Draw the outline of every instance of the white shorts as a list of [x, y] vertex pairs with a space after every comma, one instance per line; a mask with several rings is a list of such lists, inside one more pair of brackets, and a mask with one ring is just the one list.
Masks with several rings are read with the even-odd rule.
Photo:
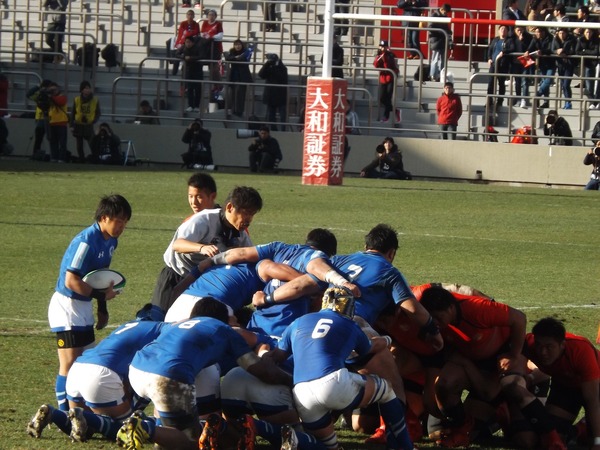
[[155, 374], [139, 370], [131, 366], [129, 367], [129, 380], [132, 387], [137, 394], [142, 397], [153, 402], [156, 410], [160, 413], [171, 413], [180, 415], [189, 414], [196, 414], [196, 401], [195, 386], [177, 381]]
[[201, 370], [196, 377], [195, 380], [196, 398], [208, 398], [212, 397], [216, 398], [220, 398], [220, 384], [221, 372], [219, 364], [215, 364], [207, 367]]
[[93, 327], [94, 321], [93, 301], [83, 301], [70, 298], [55, 291], [51, 299], [48, 310], [48, 318], [50, 327], [52, 332], [56, 332], [74, 330], [84, 330], [82, 329]]
[[[166, 314], [164, 322], [176, 322], [189, 319], [193, 308], [198, 300], [204, 298], [200, 296], [195, 296], [188, 294], [181, 294], [171, 306]], [[229, 316], [233, 316], [233, 311], [230, 306], [226, 305], [227, 307]]]
[[212, 365], [199, 372], [195, 379], [195, 384], [191, 385], [137, 369], [131, 366], [129, 368], [129, 380], [132, 388], [139, 396], [152, 401], [159, 412], [176, 413], [196, 413], [196, 398], [220, 398], [220, 369], [218, 365]]
[[286, 386], [269, 384], [265, 383], [240, 367], [236, 367], [229, 371], [221, 380], [221, 396], [224, 401], [231, 400], [243, 402], [260, 416], [273, 414], [275, 412], [294, 410], [292, 393], [290, 388]]
[[69, 371], [67, 378], [66, 387], [67, 397], [69, 400], [78, 401], [84, 400], [86, 405], [92, 408], [99, 408], [119, 405], [124, 402], [126, 395], [123, 382], [120, 376], [115, 372], [104, 366], [93, 364], [75, 362]]
[[296, 384], [293, 390], [295, 404], [302, 421], [308, 424], [316, 422], [333, 410], [341, 410], [345, 409], [352, 404], [362, 391], [366, 383], [365, 378], [358, 374], [350, 372], [344, 368], [318, 379], [307, 382]]

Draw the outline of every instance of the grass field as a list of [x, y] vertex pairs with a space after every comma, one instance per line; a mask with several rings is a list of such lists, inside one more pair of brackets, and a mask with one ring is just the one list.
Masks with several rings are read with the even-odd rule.
[[[551, 315], [565, 321], [568, 330], [595, 340], [600, 317], [600, 197], [597, 192], [434, 182], [345, 179], [342, 187], [302, 186], [298, 176], [263, 176], [216, 172], [214, 176], [219, 188], [218, 200], [222, 202], [230, 189], [236, 185], [249, 185], [258, 189], [264, 200], [264, 209], [256, 216], [250, 231], [255, 244], [278, 240], [294, 243], [303, 241], [307, 232], [314, 227], [327, 227], [337, 235], [339, 254], [361, 250], [365, 233], [377, 223], [389, 223], [400, 233], [400, 249], [394, 263], [412, 284], [440, 281], [471, 285], [501, 301], [523, 310], [529, 318], [529, 327], [539, 318]], [[61, 258], [73, 235], [90, 224], [100, 195], [113, 192], [123, 194], [133, 206], [133, 216], [113, 259], [112, 267], [127, 275], [127, 286], [122, 295], [108, 305], [112, 320], [109, 329], [97, 333], [97, 339], [106, 336], [117, 324], [132, 318], [136, 310], [150, 298], [157, 274], [162, 266], [162, 255], [180, 221], [189, 214], [186, 196], [186, 180], [190, 173], [175, 169], [129, 168], [97, 168], [0, 160], [0, 303], [0, 365], [0, 449], [62, 449], [72, 445], [56, 428], [46, 431], [39, 441], [25, 435], [25, 425], [40, 404], [54, 401], [54, 380], [57, 368], [56, 346], [47, 324], [47, 306], [55, 284]], [[341, 439], [346, 450], [364, 448], [361, 438], [346, 432]], [[88, 449], [111, 449], [117, 446], [95, 438], [84, 446]], [[421, 448], [435, 448], [428, 443]]]

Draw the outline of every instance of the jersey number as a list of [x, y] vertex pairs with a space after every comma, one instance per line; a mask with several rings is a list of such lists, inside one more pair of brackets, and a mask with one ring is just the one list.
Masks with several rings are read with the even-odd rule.
[[330, 330], [331, 328], [331, 324], [334, 322], [330, 319], [325, 319], [323, 318], [318, 321], [311, 335], [312, 339], [316, 339], [325, 337]]
[[363, 267], [362, 267], [358, 265], [352, 264], [350, 265], [349, 265], [347, 270], [351, 272], [347, 275], [347, 276], [350, 282], [354, 281], [363, 270]]
[[138, 322], [132, 322], [130, 323], [126, 323], [121, 330], [116, 331], [115, 334], [116, 335], [120, 334], [126, 331], [135, 327], [140, 323]]

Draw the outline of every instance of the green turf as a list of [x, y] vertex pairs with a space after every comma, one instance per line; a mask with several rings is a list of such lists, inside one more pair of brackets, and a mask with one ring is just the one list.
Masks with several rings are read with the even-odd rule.
[[[255, 244], [276, 240], [299, 243], [312, 227], [328, 227], [337, 235], [340, 254], [362, 249], [364, 234], [377, 223], [388, 223], [399, 231], [401, 245], [395, 263], [413, 285], [437, 280], [471, 285], [527, 313], [530, 324], [549, 314], [565, 321], [568, 330], [595, 339], [599, 320], [600, 280], [599, 197], [597, 192], [434, 182], [345, 179], [342, 187], [302, 186], [298, 176], [265, 176], [218, 172], [214, 174], [219, 188], [218, 200], [223, 202], [228, 191], [235, 185], [251, 185], [258, 189], [264, 200], [264, 209], [256, 216], [250, 231]], [[133, 217], [121, 239], [111, 266], [127, 276], [127, 286], [121, 296], [109, 303], [111, 326], [132, 318], [136, 310], [149, 299], [162, 262], [162, 255], [180, 221], [189, 214], [186, 196], [186, 181], [190, 173], [172, 168], [97, 168], [2, 160], [0, 164], [0, 298], [2, 309], [0, 316], [0, 392], [0, 449], [62, 449], [71, 444], [56, 428], [46, 431], [40, 441], [29, 438], [23, 430], [27, 421], [41, 403], [54, 401], [53, 387], [57, 366], [54, 340], [47, 327], [47, 306], [54, 287], [61, 258], [73, 235], [91, 223], [99, 196], [113, 192], [123, 194], [132, 204]], [[352, 434], [345, 433], [342, 438], [345, 449], [367, 448]], [[117, 446], [97, 439], [86, 445], [87, 449], [109, 449]], [[96, 334], [100, 339], [110, 332], [111, 327]]]

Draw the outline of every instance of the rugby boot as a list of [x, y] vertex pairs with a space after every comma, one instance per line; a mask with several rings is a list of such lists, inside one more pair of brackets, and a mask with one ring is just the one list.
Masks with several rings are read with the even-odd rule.
[[199, 450], [218, 450], [218, 439], [220, 432], [222, 422], [222, 418], [216, 414], [210, 414], [206, 420], [202, 433], [199, 439]]
[[467, 417], [463, 425], [453, 428], [449, 428], [443, 431], [441, 439], [436, 443], [442, 447], [446, 448], [467, 447], [470, 445], [471, 441], [470, 435], [472, 431], [474, 423], [472, 418]]
[[289, 425], [284, 425], [281, 429], [281, 442], [282, 440], [281, 450], [298, 450], [298, 439], [296, 434], [293, 428]]
[[87, 439], [87, 433], [88, 429], [87, 422], [83, 414], [83, 409], [79, 407], [73, 407], [68, 412], [68, 417], [71, 423], [71, 430], [70, 437], [73, 442], [85, 442]]
[[27, 425], [27, 433], [31, 436], [35, 438], [40, 438], [43, 430], [51, 423], [51, 419], [53, 407], [47, 404], [44, 404], [39, 407], [37, 411], [31, 420]]
[[253, 417], [247, 414], [238, 419], [238, 424], [242, 430], [242, 435], [239, 439], [237, 449], [240, 450], [254, 450], [256, 441], [256, 430]]
[[123, 422], [123, 424], [117, 433], [116, 441], [119, 446], [128, 450], [138, 450], [142, 449], [145, 443], [149, 441], [148, 433], [142, 428], [142, 420], [139, 416], [133, 415]]

